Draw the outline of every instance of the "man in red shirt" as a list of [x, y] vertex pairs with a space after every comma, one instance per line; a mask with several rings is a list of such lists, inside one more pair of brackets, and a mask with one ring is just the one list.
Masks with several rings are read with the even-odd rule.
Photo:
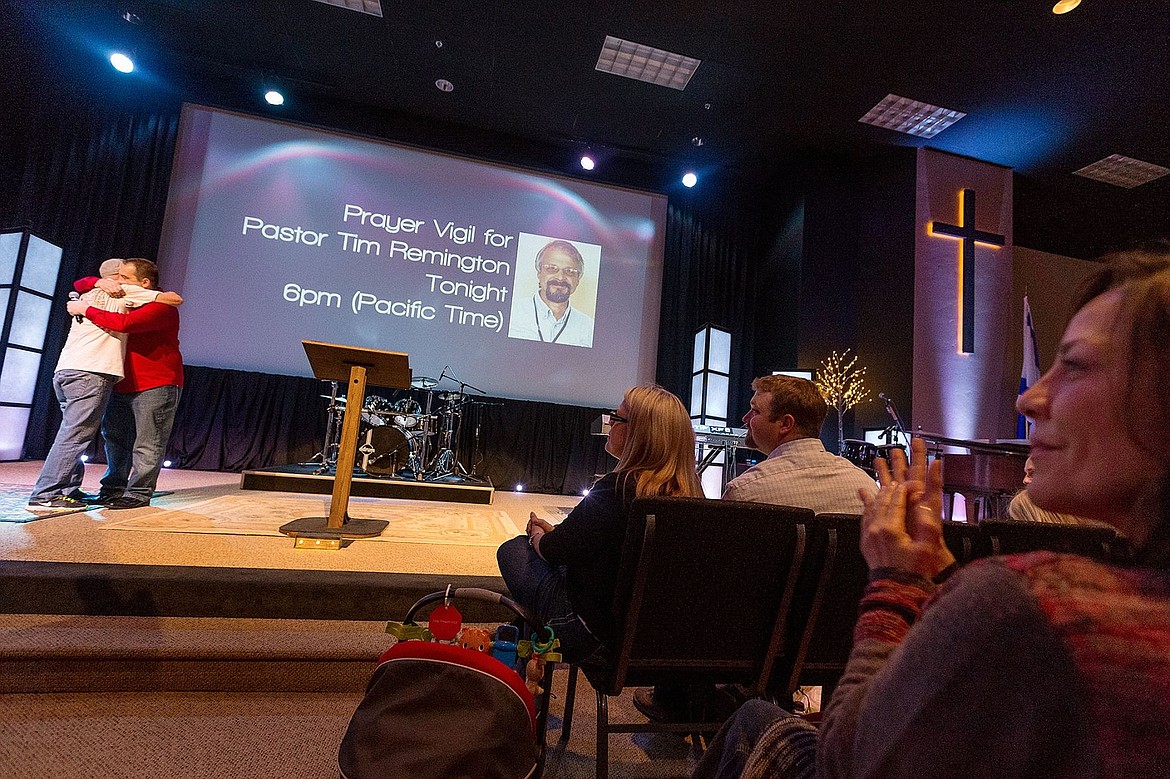
[[[177, 308], [159, 303], [149, 303], [122, 314], [96, 309], [81, 300], [68, 303], [69, 314], [82, 314], [100, 327], [129, 334], [125, 364], [125, 378], [115, 386], [102, 426], [107, 458], [107, 470], [101, 481], [100, 500], [109, 509], [131, 509], [149, 505], [161, 468], [183, 385], [183, 368], [178, 339], [179, 319]], [[118, 281], [157, 290], [159, 282], [157, 266], [148, 260], [134, 259], [122, 262]]]

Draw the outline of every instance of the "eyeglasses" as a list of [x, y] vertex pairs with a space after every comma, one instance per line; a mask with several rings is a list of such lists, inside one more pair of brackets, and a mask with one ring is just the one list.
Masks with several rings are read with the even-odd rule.
[[615, 423], [628, 423], [629, 422], [628, 418], [621, 416], [615, 412], [609, 412], [609, 418], [611, 425]]
[[538, 269], [542, 272], [549, 275], [555, 275], [562, 271], [566, 277], [575, 280], [580, 278], [582, 274], [582, 270], [572, 267], [564, 267], [553, 264], [540, 264]]

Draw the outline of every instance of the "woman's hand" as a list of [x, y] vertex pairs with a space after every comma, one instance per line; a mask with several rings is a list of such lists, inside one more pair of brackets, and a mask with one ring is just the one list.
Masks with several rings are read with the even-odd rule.
[[526, 534], [528, 535], [529, 543], [533, 550], [540, 556], [540, 540], [545, 533], [550, 531], [554, 528], [550, 523], [538, 517], [534, 512], [530, 512], [530, 517], [526, 527]]
[[918, 438], [911, 440], [911, 459], [908, 466], [902, 449], [893, 449], [889, 465], [882, 457], [877, 459], [875, 464], [881, 488], [875, 497], [863, 492], [858, 492], [865, 506], [862, 519], [861, 549], [870, 569], [889, 567], [911, 572], [931, 580], [956, 561], [942, 537], [941, 511], [942, 505], [942, 480], [941, 461], [936, 460], [927, 467], [926, 444]]
[[551, 531], [553, 527], [550, 523], [538, 517], [534, 512], [530, 512], [530, 518], [526, 527], [526, 533], [531, 536], [535, 529], [540, 533]]

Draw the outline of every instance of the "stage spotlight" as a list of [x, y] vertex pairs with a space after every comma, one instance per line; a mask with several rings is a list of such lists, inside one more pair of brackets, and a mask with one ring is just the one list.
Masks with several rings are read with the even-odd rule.
[[590, 491], [589, 489], [585, 489], [583, 490], [582, 491], [582, 496], [585, 497], [589, 495]]
[[693, 188], [697, 183], [697, 177], [694, 172], [688, 171], [682, 178], [682, 184], [688, 188]]
[[162, 466], [168, 468], [172, 466], [172, 461], [168, 459], [163, 461]]
[[277, 106], [283, 105], [285, 101], [283, 94], [277, 90], [273, 89], [266, 90], [264, 97], [265, 101], [270, 105]]
[[587, 155], [583, 155], [580, 160], [580, 164], [583, 169], [587, 171], [592, 171], [595, 167], [595, 162], [591, 156]]
[[118, 71], [122, 73], [131, 73], [135, 67], [133, 62], [130, 57], [123, 53], [119, 52], [115, 52], [110, 55], [109, 60], [112, 66]]
[[517, 483], [514, 488], [515, 493], [516, 492], [523, 492], [525, 489], [525, 485], [521, 483]]
[[87, 454], [82, 454], [80, 457], [80, 461], [84, 463], [89, 461], [89, 457]]

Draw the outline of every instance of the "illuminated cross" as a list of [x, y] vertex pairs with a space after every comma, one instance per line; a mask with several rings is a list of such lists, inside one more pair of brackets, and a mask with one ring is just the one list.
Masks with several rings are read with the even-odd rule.
[[1005, 245], [1005, 236], [975, 229], [975, 191], [970, 189], [962, 189], [960, 195], [960, 226], [952, 225], [935, 221], [930, 223], [930, 232], [961, 239], [959, 261], [961, 341], [961, 353], [974, 353], [975, 265], [975, 247], [977, 243], [999, 247]]

